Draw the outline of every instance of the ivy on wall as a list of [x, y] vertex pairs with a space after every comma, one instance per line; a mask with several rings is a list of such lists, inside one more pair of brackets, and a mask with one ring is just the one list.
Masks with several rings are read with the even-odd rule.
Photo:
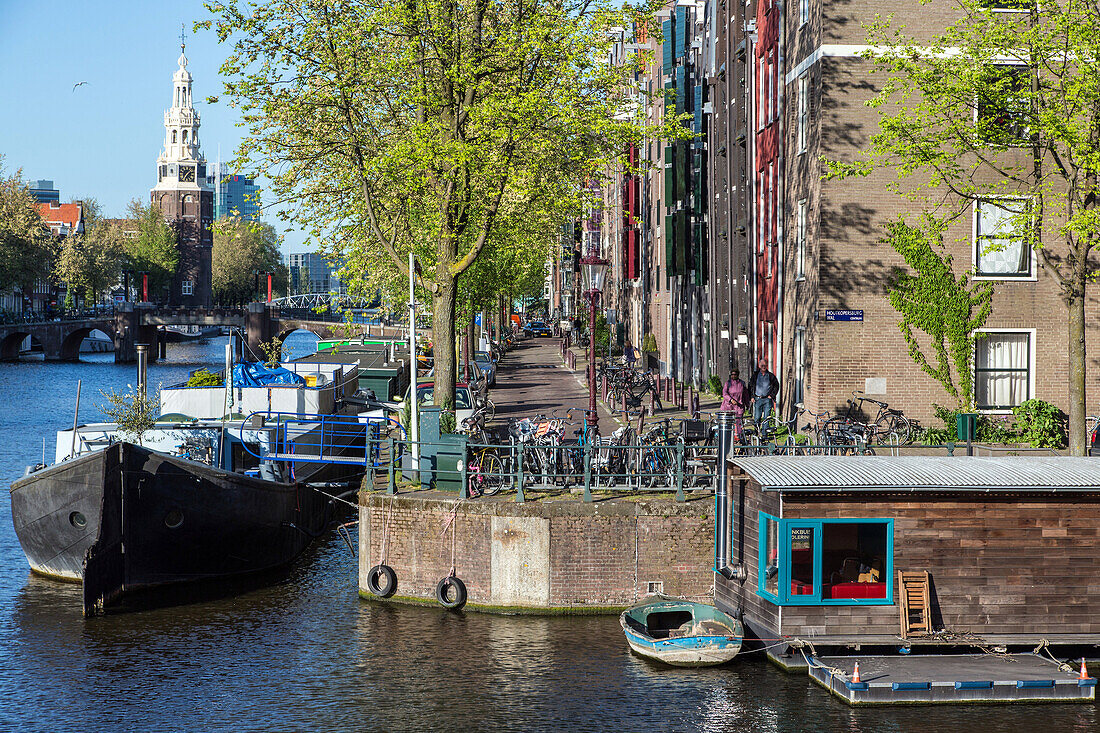
[[[962, 411], [972, 411], [974, 407], [973, 358], [975, 332], [984, 325], [992, 308], [992, 285], [988, 283], [972, 284], [967, 273], [956, 276], [952, 268], [952, 257], [944, 252], [943, 243], [944, 220], [925, 213], [918, 226], [911, 226], [901, 218], [886, 225], [887, 234], [883, 241], [903, 257], [908, 268], [896, 268], [886, 287], [891, 305], [900, 315], [899, 327], [907, 343], [909, 354], [924, 372], [940, 383]], [[922, 332], [929, 338], [928, 353], [914, 331]]]

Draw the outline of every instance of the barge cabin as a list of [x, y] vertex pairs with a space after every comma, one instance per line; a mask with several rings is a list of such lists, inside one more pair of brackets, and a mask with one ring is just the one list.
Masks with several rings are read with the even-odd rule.
[[743, 620], [749, 632], [762, 640], [791, 638], [811, 641], [818, 649], [972, 643], [1034, 647], [1046, 638], [1052, 645], [1100, 646], [1100, 462], [1093, 458], [1045, 457], [731, 457], [727, 500], [720, 491], [716, 543], [715, 603], [720, 609]]

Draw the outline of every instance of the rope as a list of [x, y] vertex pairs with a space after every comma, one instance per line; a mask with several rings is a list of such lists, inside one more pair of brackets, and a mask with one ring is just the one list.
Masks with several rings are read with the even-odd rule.
[[443, 548], [443, 539], [449, 529], [452, 535], [451, 552], [451, 565], [448, 577], [454, 577], [456, 573], [456, 567], [457, 517], [459, 503], [455, 502], [452, 510], [444, 516], [443, 527], [439, 535], [441, 543], [440, 552], [442, 556]]
[[1075, 671], [1069, 664], [1061, 662], [1053, 656], [1049, 650], [1049, 641], [1045, 638], [1041, 638], [1038, 646], [1033, 650], [1033, 654], [1045, 653], [1048, 658], [1056, 664], [1061, 671], [1072, 674]]
[[[389, 519], [384, 506], [382, 509], [382, 540], [380, 544], [380, 552], [379, 565], [385, 565], [386, 552], [388, 537]], [[393, 502], [394, 498], [391, 494], [389, 505], [389, 514], [392, 515]]]

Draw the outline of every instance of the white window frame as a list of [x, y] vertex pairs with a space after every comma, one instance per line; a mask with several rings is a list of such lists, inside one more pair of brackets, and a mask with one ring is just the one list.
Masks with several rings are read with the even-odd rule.
[[798, 154], [803, 154], [807, 152], [808, 142], [809, 83], [809, 77], [806, 72], [797, 78], [798, 109], [797, 130], [797, 138]]
[[807, 24], [809, 19], [809, 0], [800, 0], [799, 7], [799, 28]]
[[189, 279], [184, 279], [181, 284], [181, 294], [184, 296], [190, 296], [194, 294], [194, 285], [193, 280]]
[[1029, 254], [1029, 271], [1025, 274], [1009, 274], [1005, 275], [985, 274], [979, 272], [980, 256], [978, 234], [978, 228], [980, 204], [984, 202], [992, 203], [999, 200], [1010, 201], [1027, 201], [1031, 207], [1034, 198], [1027, 196], [994, 195], [975, 199], [973, 203], [971, 243], [972, 262], [974, 275], [972, 279], [976, 281], [1000, 281], [1033, 282], [1037, 281], [1036, 253], [1033, 245]]
[[[1028, 392], [1027, 399], [1036, 399], [1036, 338], [1037, 328], [982, 328], [976, 330], [974, 334], [1028, 334]], [[971, 359], [974, 381], [975, 406], [977, 403], [977, 352], [978, 344], [976, 343]], [[1011, 409], [984, 409], [976, 407], [976, 411], [982, 414], [998, 415], [1011, 414]]]
[[806, 329], [803, 325], [795, 328], [794, 341], [794, 405], [804, 405], [806, 389]]
[[807, 221], [808, 203], [807, 199], [802, 199], [797, 202], [796, 223], [796, 261], [795, 263], [796, 281], [803, 281], [806, 279], [805, 268]]
[[[1027, 64], [1019, 61], [1009, 60], [999, 60], [992, 65], [1007, 68], [1013, 67], [1027, 70], [1029, 68]], [[1024, 136], [1019, 140], [1006, 143], [1007, 147], [1030, 147], [1032, 144], [1030, 136]], [[975, 124], [979, 121], [979, 101], [976, 95], [972, 105], [972, 119]], [[1010, 10], [1009, 12], [1018, 12]]]

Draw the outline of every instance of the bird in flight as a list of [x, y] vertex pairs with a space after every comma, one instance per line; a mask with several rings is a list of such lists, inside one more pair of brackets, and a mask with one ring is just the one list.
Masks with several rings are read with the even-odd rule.
[[85, 85], [89, 82], [85, 81], [82, 81], [73, 85], [73, 92], [75, 93], [76, 88], [80, 86]]

